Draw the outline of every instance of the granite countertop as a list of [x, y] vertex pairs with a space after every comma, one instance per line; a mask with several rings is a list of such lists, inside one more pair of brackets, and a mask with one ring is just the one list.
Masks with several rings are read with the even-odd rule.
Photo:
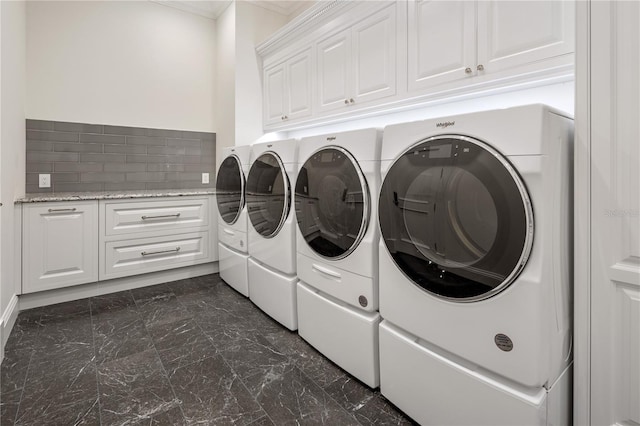
[[201, 189], [184, 189], [162, 190], [113, 191], [91, 192], [70, 192], [48, 193], [27, 194], [15, 201], [16, 204], [29, 203], [67, 201], [92, 200], [113, 199], [148, 198], [155, 197], [170, 197], [187, 196], [210, 195], [215, 194], [215, 188], [203, 188]]

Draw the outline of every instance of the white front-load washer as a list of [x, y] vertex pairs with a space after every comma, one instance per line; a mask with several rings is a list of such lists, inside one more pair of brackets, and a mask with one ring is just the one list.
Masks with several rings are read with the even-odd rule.
[[573, 121], [565, 115], [539, 104], [390, 126], [384, 129], [381, 167], [382, 183], [379, 201], [380, 251], [380, 312], [384, 320], [380, 326], [381, 393], [422, 425], [567, 424], [570, 420], [571, 359], [572, 225], [572, 155]]
[[297, 140], [291, 139], [251, 145], [251, 166], [247, 177], [246, 192], [247, 213], [249, 218], [248, 230], [249, 252], [249, 293], [251, 301], [273, 318], [291, 330], [297, 330], [296, 288], [297, 280], [296, 272], [295, 225], [295, 215], [292, 211], [293, 187], [296, 178], [297, 158]]
[[379, 177], [381, 134], [376, 128], [304, 138], [299, 143], [299, 165], [295, 191], [295, 207], [298, 227], [297, 238], [297, 272], [300, 280], [297, 291], [298, 315], [298, 331], [301, 336], [339, 366], [369, 386], [376, 387], [379, 381], [378, 342], [378, 269], [376, 264], [379, 236], [376, 224]]
[[245, 178], [249, 166], [250, 146], [235, 146], [222, 149], [224, 158], [221, 164], [216, 179], [216, 198], [219, 216], [218, 225], [219, 253], [219, 273], [221, 278], [234, 289], [245, 296], [249, 296], [248, 277], [247, 218], [245, 203]]

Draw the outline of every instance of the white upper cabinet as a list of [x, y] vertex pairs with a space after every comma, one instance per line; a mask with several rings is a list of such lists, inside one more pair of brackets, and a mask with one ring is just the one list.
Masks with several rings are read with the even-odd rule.
[[353, 70], [354, 80], [353, 95], [355, 102], [365, 102], [396, 95], [396, 68], [397, 64], [396, 25], [396, 5], [391, 5], [367, 19], [355, 25], [352, 30], [353, 60]]
[[264, 120], [265, 124], [278, 123], [285, 119], [284, 118], [287, 108], [285, 104], [285, 64], [281, 63], [264, 71]]
[[471, 66], [475, 63], [476, 51], [476, 3], [469, 1], [426, 1], [410, 1], [408, 5], [408, 85], [410, 91], [431, 87], [447, 82], [460, 79], [472, 74]]
[[318, 73], [317, 72], [319, 101], [318, 110], [323, 111], [332, 110], [349, 104], [349, 99], [351, 90], [351, 86], [350, 82], [352, 73], [351, 34], [350, 30], [346, 30], [318, 43], [316, 48]]
[[396, 94], [397, 39], [396, 34], [396, 4], [392, 3], [384, 8], [347, 29], [317, 43], [318, 111], [328, 111], [356, 106]]
[[[496, 78], [509, 78], [528, 73], [553, 69], [562, 66], [571, 66], [574, 57], [567, 55], [574, 51], [574, 4], [569, 1], [448, 1], [410, 0], [408, 6], [408, 88], [410, 92], [439, 89], [459, 88], [471, 83], [483, 83]], [[442, 84], [462, 80], [455, 85], [442, 86]]]
[[288, 120], [293, 120], [310, 116], [312, 111], [312, 79], [311, 75], [312, 69], [310, 48], [278, 64], [264, 70], [264, 124], [279, 124]]
[[575, 2], [571, 0], [408, 0], [386, 1], [331, 1], [317, 3], [256, 48], [264, 62], [264, 129], [291, 129], [303, 123], [309, 125], [349, 119], [358, 116], [390, 111], [436, 100], [445, 101], [452, 96], [497, 93], [512, 84], [547, 84], [552, 79], [565, 81], [573, 77], [574, 69], [574, 54]]
[[487, 73], [500, 71], [523, 65], [530, 64], [574, 52], [574, 1], [493, 1], [479, 1], [478, 6], [478, 65]]

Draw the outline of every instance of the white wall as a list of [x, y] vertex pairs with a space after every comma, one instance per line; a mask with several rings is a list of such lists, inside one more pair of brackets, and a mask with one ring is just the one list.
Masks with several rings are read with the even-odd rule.
[[217, 20], [217, 60], [216, 81], [218, 89], [217, 108], [218, 125], [217, 130], [217, 157], [218, 165], [223, 159], [221, 148], [237, 145], [247, 145], [252, 143], [263, 135], [262, 124], [262, 66], [254, 48], [287, 22], [287, 17], [247, 2], [237, 1], [231, 4]]
[[235, 145], [235, 66], [236, 58], [235, 54], [236, 12], [236, 5], [233, 1], [217, 19], [216, 36], [216, 56], [217, 60], [216, 77], [217, 92], [216, 105], [216, 111], [218, 122], [216, 140], [216, 160], [219, 166], [222, 160], [222, 148]]
[[215, 102], [215, 21], [149, 1], [29, 1], [27, 7], [27, 118], [203, 131], [216, 131]]
[[235, 145], [250, 145], [263, 135], [262, 116], [262, 64], [255, 50], [256, 46], [270, 36], [287, 22], [287, 17], [247, 2], [239, 1], [236, 5], [236, 103], [235, 124], [236, 128]]
[[[19, 258], [20, 253], [13, 249], [20, 223], [15, 211], [13, 201], [17, 198], [23, 196], [25, 191], [25, 94], [25, 3], [21, 1], [12, 2], [2, 1], [0, 5], [0, 132], [0, 200], [3, 204], [0, 214], [0, 318], [9, 321], [7, 307], [15, 293], [16, 283], [20, 282]], [[0, 346], [8, 336], [4, 334]], [[11, 325], [2, 324], [6, 327]]]

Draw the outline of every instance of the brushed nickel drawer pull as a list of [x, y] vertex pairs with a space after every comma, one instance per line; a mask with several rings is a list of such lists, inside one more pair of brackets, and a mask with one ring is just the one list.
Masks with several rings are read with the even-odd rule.
[[49, 214], [50, 213], [57, 212], [73, 212], [77, 210], [76, 208], [70, 208], [52, 209], [48, 209]]
[[176, 214], [163, 215], [153, 216], [144, 216], [146, 215], [141, 216], [142, 220], [155, 219], [168, 218], [173, 217], [177, 218], [180, 217], [180, 213], [176, 213]]
[[144, 252], [146, 251], [141, 252], [142, 257], [143, 256], [147, 256], [161, 254], [167, 253], [176, 252], [180, 251], [180, 247], [176, 247], [178, 248], [172, 249], [159, 251], [151, 252]]

